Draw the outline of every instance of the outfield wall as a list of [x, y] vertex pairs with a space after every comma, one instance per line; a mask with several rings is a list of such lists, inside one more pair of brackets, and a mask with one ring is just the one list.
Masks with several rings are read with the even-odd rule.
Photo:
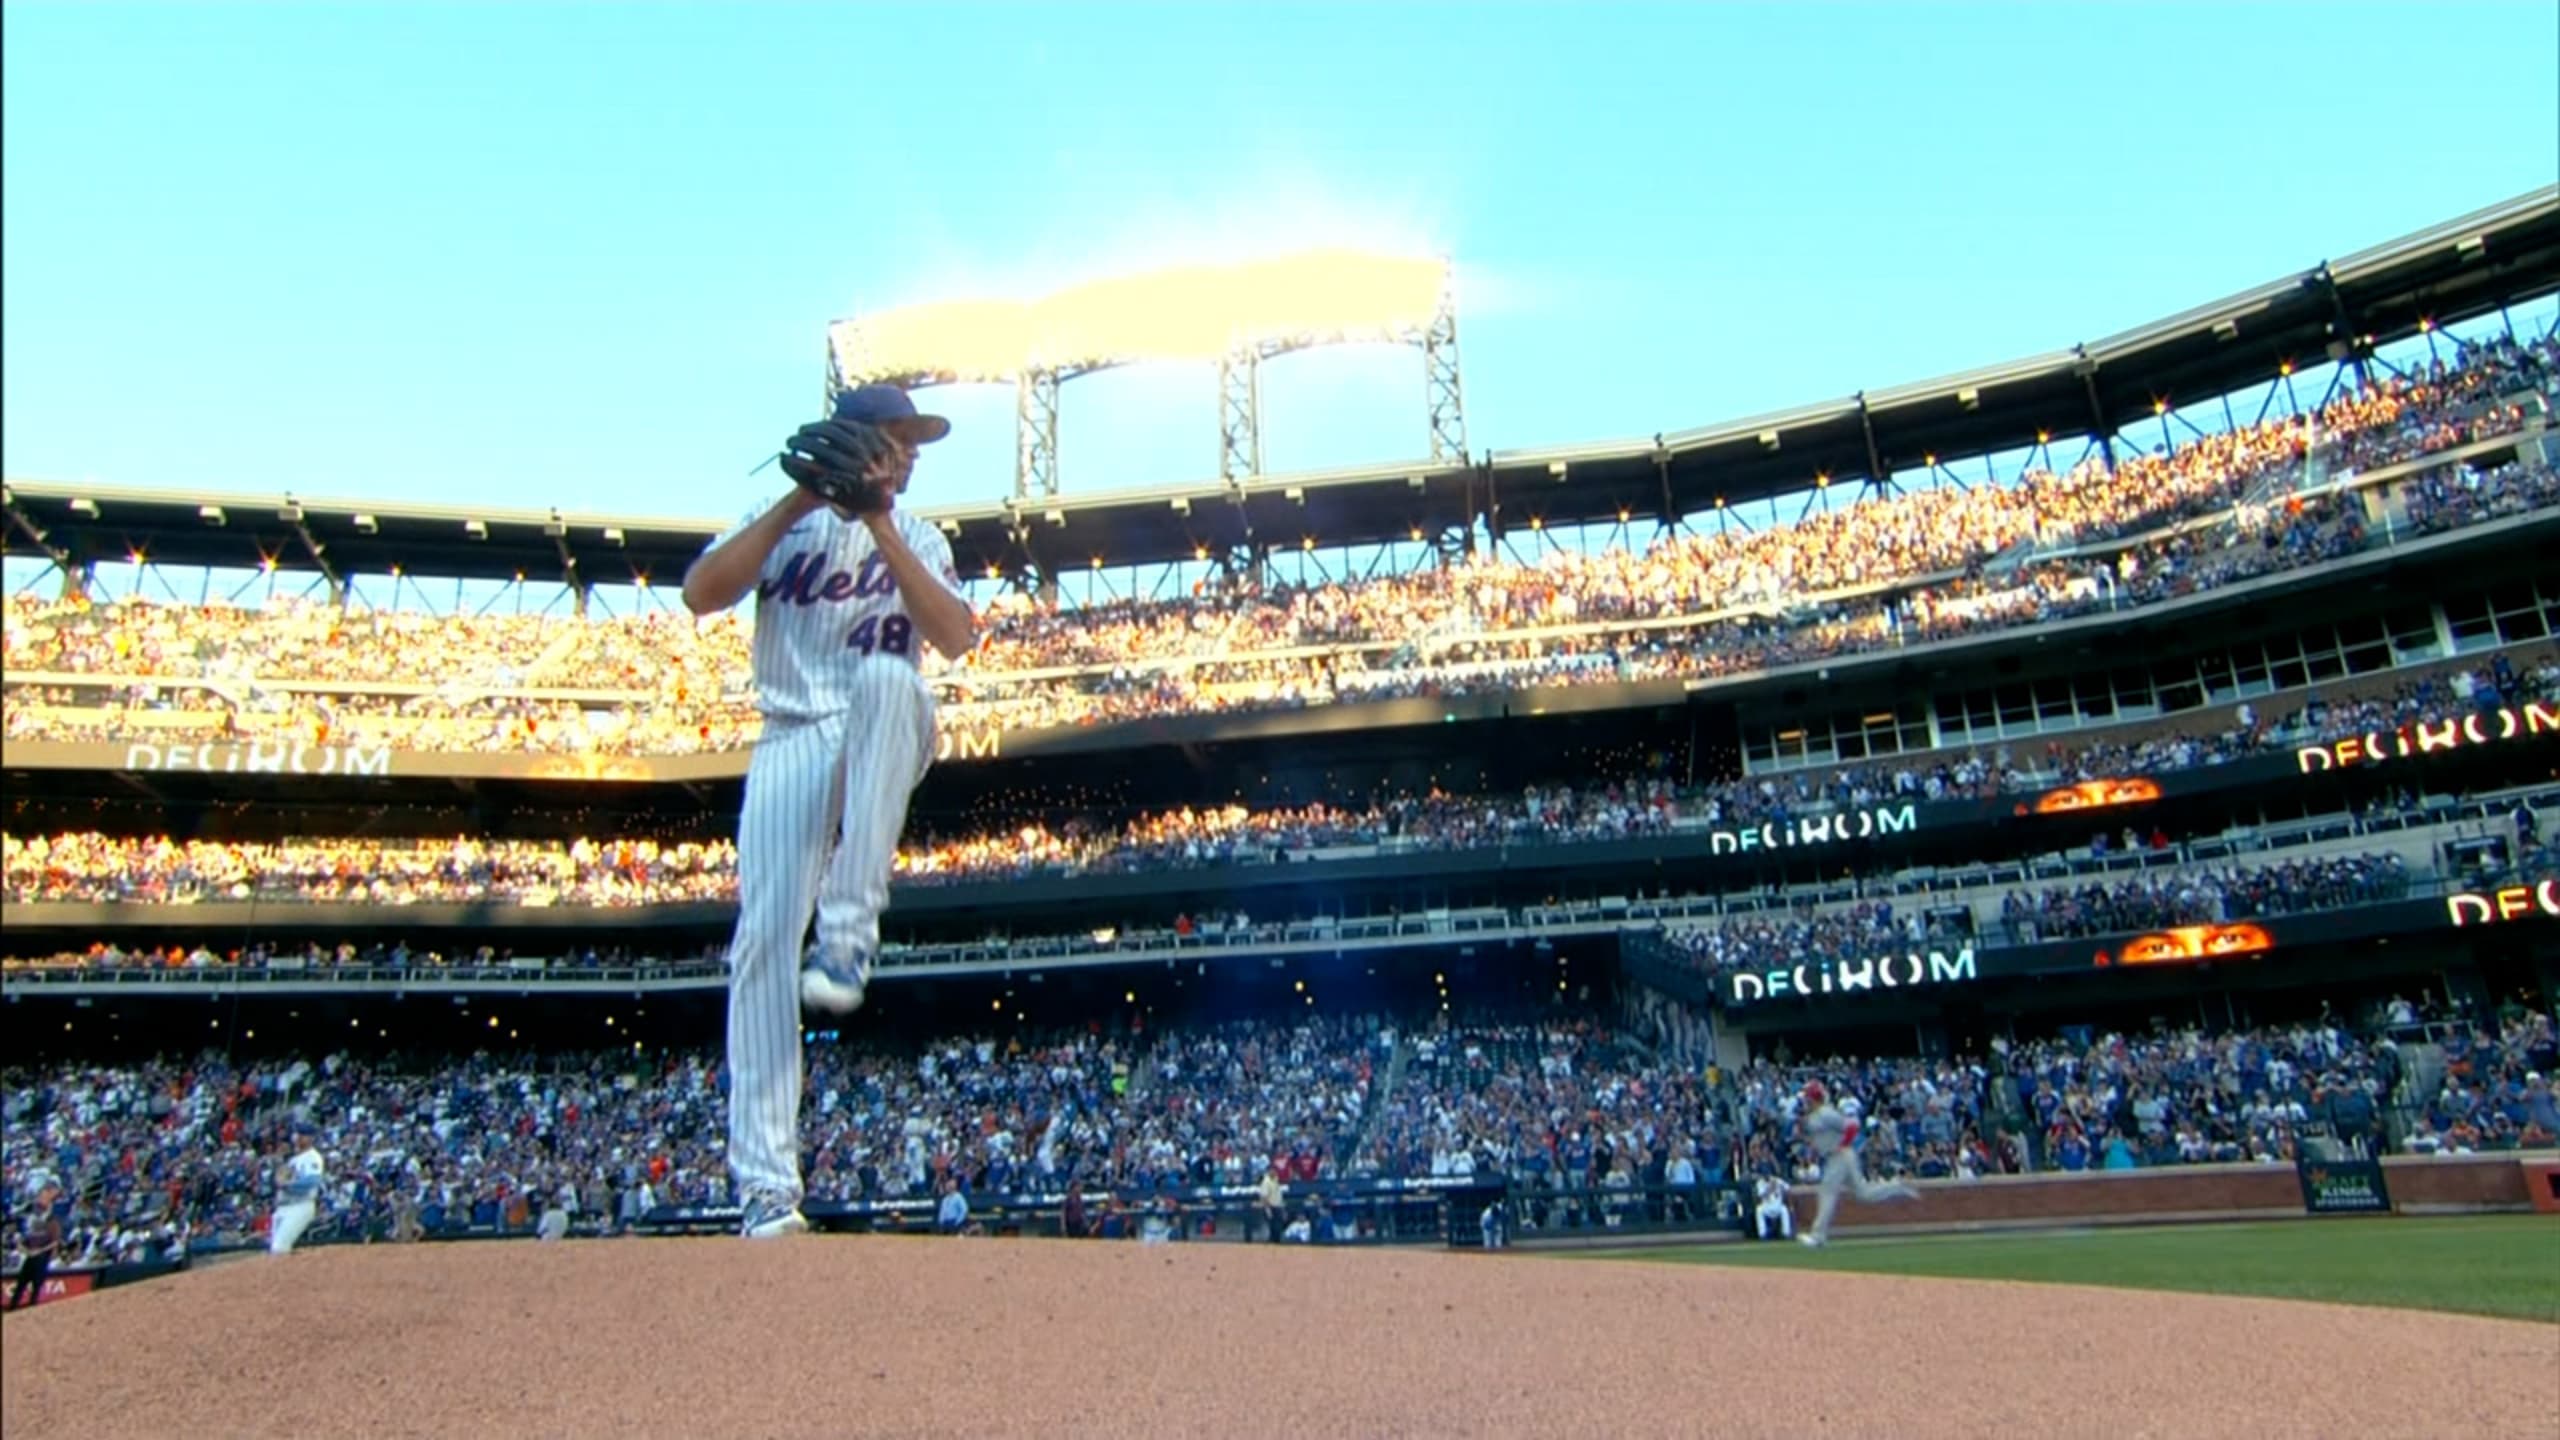
[[[1862, 1205], [1844, 1197], [1834, 1221], [1835, 1234], [2040, 1227], [2061, 1225], [2284, 1218], [2305, 1214], [2303, 1192], [2293, 1164], [2230, 1164], [2109, 1172], [2058, 1173], [1921, 1183], [1922, 1199], [1915, 1204]], [[2560, 1162], [2560, 1150], [2486, 1155], [2387, 1158], [2383, 1166], [2394, 1210], [2406, 1214], [2529, 1212], [2537, 1209], [2527, 1167]], [[1799, 1185], [1791, 1195], [1800, 1228], [1811, 1220], [1816, 1200], [1813, 1187]]]

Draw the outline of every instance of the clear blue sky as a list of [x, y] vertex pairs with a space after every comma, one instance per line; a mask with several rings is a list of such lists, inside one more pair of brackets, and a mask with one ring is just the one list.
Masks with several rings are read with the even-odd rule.
[[[5, 469], [11, 476], [730, 517], [776, 478], [743, 472], [817, 405], [825, 322], [866, 307], [1025, 289], [1245, 238], [1430, 243], [1458, 257], [1471, 443], [1477, 450], [1649, 434], [1999, 361], [2111, 332], [2552, 182], [2560, 173], [2560, 28], [2552, 3], [1855, 6], [635, 6], [7, 5], [0, 208], [5, 208]], [[1291, 357], [1266, 382], [1266, 449], [1274, 470], [1405, 459], [1425, 450], [1418, 359], [1381, 350]], [[1063, 476], [1070, 491], [1200, 479], [1215, 470], [1214, 377], [1174, 366], [1081, 380], [1067, 388]], [[961, 428], [918, 474], [919, 503], [994, 498], [1011, 483], [1010, 391], [930, 392]]]

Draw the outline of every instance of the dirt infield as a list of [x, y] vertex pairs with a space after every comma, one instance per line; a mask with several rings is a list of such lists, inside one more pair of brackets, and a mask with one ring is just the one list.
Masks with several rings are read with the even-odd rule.
[[844, 1436], [1505, 1435], [1579, 1434], [2280, 1436], [2361, 1433], [2413, 1404], [2431, 1433], [2542, 1434], [2560, 1411], [2560, 1327], [2433, 1314], [2093, 1289], [1435, 1252], [803, 1236], [783, 1242], [641, 1240], [329, 1249], [221, 1266], [9, 1316], [0, 1335], [0, 1432], [13, 1437], [596, 1435]]

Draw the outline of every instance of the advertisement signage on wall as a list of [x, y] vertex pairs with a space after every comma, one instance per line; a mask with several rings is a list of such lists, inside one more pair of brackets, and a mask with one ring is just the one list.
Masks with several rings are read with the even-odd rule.
[[2090, 969], [2116, 969], [2210, 964], [2261, 957], [2279, 949], [2275, 922], [2245, 920], [2183, 926], [2091, 941], [2063, 941], [1934, 950], [1852, 961], [1822, 960], [1731, 972], [1718, 985], [1720, 998], [1731, 1007], [1784, 999], [1817, 1001]]
[[241, 742], [203, 742], [133, 743], [123, 747], [123, 770], [153, 773], [201, 773], [388, 776], [392, 772], [389, 748], [260, 740]]
[[1813, 998], [1966, 983], [1979, 979], [1975, 949], [1967, 944], [1952, 954], [1936, 950], [1852, 961], [1816, 961], [1779, 968], [1733, 972], [1727, 977], [1726, 998], [1733, 1005], [1790, 997]]
[[2560, 919], [2560, 878], [2545, 876], [2531, 881], [2484, 891], [2465, 891], [2448, 894], [2444, 900], [2447, 922], [2454, 928]]
[[2322, 954], [2331, 946], [2462, 925], [2495, 924], [2502, 907], [2512, 923], [2541, 922], [2547, 917], [2535, 895], [2560, 903], [2560, 892], [2527, 886], [2480, 894], [2405, 899], [2277, 917], [2235, 920], [2089, 938], [2009, 944], [1979, 938], [1951, 956], [1942, 952], [1851, 964], [1817, 961], [1722, 974], [1715, 978], [1713, 994], [1728, 1009], [1784, 999], [1828, 1007], [1855, 998], [1917, 991], [1933, 994], [1951, 984], [2222, 965]]
[[2365, 1159], [2311, 1161], [2307, 1159], [2297, 1161], [2297, 1171], [2306, 1211], [2310, 1214], [2387, 1214], [2393, 1211], [2383, 1167], [2377, 1160]]
[[1908, 803], [1897, 806], [1860, 808], [1822, 815], [1808, 815], [1736, 830], [1720, 829], [1709, 831], [1710, 852], [1717, 856], [1834, 844], [1854, 840], [1910, 833], [1918, 824], [1917, 806]]
[[[29, 1306], [54, 1303], [88, 1294], [99, 1282], [100, 1272], [94, 1269], [49, 1271], [28, 1302]], [[0, 1277], [0, 1299], [6, 1299], [14, 1290], [17, 1276], [14, 1270]]]
[[2351, 736], [2297, 750], [2295, 760], [2300, 774], [2359, 768], [2560, 734], [2560, 706], [2534, 701], [2519, 707], [2501, 706], [2460, 716], [2412, 723], [2395, 731]]
[[[742, 778], [751, 753], [748, 747], [680, 754], [640, 755], [581, 750], [494, 752], [402, 749], [390, 745], [317, 743], [287, 739], [257, 738], [237, 740], [11, 741], [7, 758], [11, 768], [168, 774], [383, 779], [512, 779], [601, 784], [717, 782]], [[936, 763], [994, 760], [1039, 749], [1034, 743], [1051, 735], [1076, 736], [1076, 731], [1044, 731], [1018, 735], [993, 728], [946, 724], [936, 731]]]
[[[2235, 761], [2158, 774], [2115, 776], [2058, 786], [2027, 796], [1990, 796], [1891, 803], [1706, 831], [1703, 842], [1712, 856], [1735, 856], [2019, 820], [2074, 817], [2196, 794], [2432, 759], [2494, 746], [2560, 740], [2560, 706], [2532, 701]], [[747, 748], [675, 754], [599, 756], [587, 751], [491, 752], [402, 749], [390, 744], [326, 743], [265, 735], [229, 740], [15, 741], [8, 747], [11, 767], [260, 776], [536, 779], [593, 782], [683, 783], [739, 779], [748, 761]], [[1246, 714], [1203, 714], [1094, 725], [1017, 730], [947, 718], [937, 735], [937, 762], [950, 763], [1104, 752], [1160, 745], [1252, 739], [1359, 728], [1364, 722], [1419, 724], [1419, 717], [1381, 714], [1419, 703], [1433, 721], [1503, 714], [1501, 695]]]

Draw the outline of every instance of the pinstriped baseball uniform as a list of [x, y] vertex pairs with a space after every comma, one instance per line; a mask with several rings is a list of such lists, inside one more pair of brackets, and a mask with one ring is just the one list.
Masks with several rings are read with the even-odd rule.
[[[750, 761], [738, 835], [739, 917], [729, 956], [730, 1170], [739, 1194], [801, 1195], [797, 1122], [804, 1078], [798, 976], [813, 912], [820, 951], [831, 958], [875, 953], [891, 868], [909, 799], [935, 755], [934, 704], [920, 669], [922, 640], [866, 525], [824, 509], [802, 518], [768, 556], [756, 590], [751, 666], [766, 727]], [[935, 527], [902, 510], [894, 516], [899, 532], [926, 567], [958, 589], [948, 542]]]
[[279, 1191], [278, 1203], [271, 1219], [270, 1254], [281, 1255], [290, 1253], [316, 1217], [316, 1207], [325, 1178], [325, 1160], [315, 1148], [305, 1147], [292, 1156], [287, 1164]]

